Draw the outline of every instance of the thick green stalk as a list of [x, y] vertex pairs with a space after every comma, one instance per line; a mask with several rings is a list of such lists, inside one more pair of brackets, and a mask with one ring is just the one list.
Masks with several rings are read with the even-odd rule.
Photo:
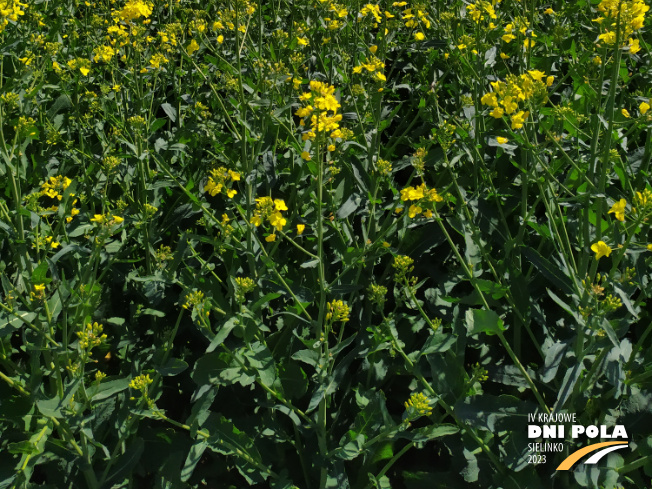
[[[321, 355], [322, 363], [321, 381], [324, 385], [328, 380], [327, 375], [328, 370], [327, 363], [329, 360], [329, 343], [328, 333], [325, 328], [326, 292], [326, 285], [324, 258], [324, 233], [323, 210], [323, 180], [324, 166], [320, 152], [319, 137], [319, 133], [316, 142], [316, 156], [318, 164], [317, 193], [317, 213], [318, 253], [319, 289], [319, 310], [317, 324], [318, 337], [321, 341], [322, 349]], [[328, 451], [327, 444], [327, 397], [325, 394], [319, 404], [318, 411], [317, 432], [319, 449], [325, 460]], [[320, 477], [320, 489], [325, 489], [327, 480], [327, 467], [322, 467]]]

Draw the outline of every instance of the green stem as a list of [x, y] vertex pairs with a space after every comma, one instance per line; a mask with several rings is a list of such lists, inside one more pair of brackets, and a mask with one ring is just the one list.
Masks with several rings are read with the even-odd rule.
[[[394, 464], [396, 462], [410, 449], [415, 445], [412, 441], [407, 444], [386, 463], [381, 470], [375, 477], [376, 480], [384, 476], [387, 472]], [[364, 489], [369, 489], [374, 485], [370, 482]]]
[[[531, 378], [509, 345], [502, 332], [498, 332], [498, 337], [512, 360], [521, 372], [541, 406], [546, 413], [550, 413], [550, 411], [535, 385]], [[454, 253], [472, 284], [475, 283], [473, 272], [469, 269], [468, 265], [464, 260], [443, 223], [443, 221], [435, 207], [435, 219], [446, 238]], [[482, 291], [476, 288], [486, 309], [491, 310]]]

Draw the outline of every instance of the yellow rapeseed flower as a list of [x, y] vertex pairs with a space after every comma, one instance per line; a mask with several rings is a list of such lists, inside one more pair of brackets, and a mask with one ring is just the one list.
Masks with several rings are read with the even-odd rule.
[[607, 213], [614, 213], [615, 216], [619, 221], [623, 222], [625, 218], [625, 210], [627, 203], [626, 199], [620, 199], [620, 201], [616, 202]]
[[429, 400], [424, 394], [420, 393], [412, 394], [408, 401], [405, 402], [405, 408], [412, 413], [417, 415], [424, 416], [430, 416], [432, 413], [432, 408], [429, 404]]
[[609, 257], [612, 251], [612, 250], [604, 241], [599, 241], [591, 246], [591, 250], [596, 254], [595, 259], [598, 260], [603, 256]]
[[192, 56], [192, 54], [198, 50], [199, 50], [199, 44], [193, 39], [190, 43], [186, 49], [188, 54], [188, 55]]

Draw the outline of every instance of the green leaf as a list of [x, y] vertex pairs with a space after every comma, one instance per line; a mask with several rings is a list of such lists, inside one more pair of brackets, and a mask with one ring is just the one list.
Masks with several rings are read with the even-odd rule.
[[314, 367], [317, 367], [319, 360], [319, 355], [317, 351], [311, 350], [301, 350], [294, 353], [291, 358], [294, 360], [300, 361]]
[[245, 373], [241, 367], [237, 365], [231, 365], [231, 356], [223, 352], [213, 352], [205, 355], [196, 362], [193, 372], [191, 376], [198, 385], [210, 384], [221, 385], [231, 385], [237, 382], [244, 386], [250, 385], [255, 381], [255, 377]]
[[101, 382], [100, 385], [94, 384], [87, 388], [87, 394], [90, 399], [94, 401], [102, 400], [110, 397], [119, 392], [123, 391], [129, 387], [130, 379], [128, 378], [114, 380]]
[[61, 418], [63, 417], [62, 409], [69, 407], [71, 399], [76, 392], [81, 381], [81, 377], [77, 378], [65, 388], [63, 400], [57, 396], [51, 399], [41, 400], [37, 401], [36, 405], [43, 416]]
[[57, 290], [48, 301], [48, 306], [52, 320], [56, 320], [61, 312], [63, 307], [60, 294]]
[[149, 315], [157, 317], [166, 317], [166, 314], [162, 311], [150, 308], [146, 308], [141, 311], [141, 314], [145, 315]]
[[208, 440], [209, 448], [214, 451], [226, 455], [233, 455], [236, 467], [239, 472], [246, 480], [248, 484], [262, 483], [269, 475], [260, 469], [260, 466], [266, 466], [263, 462], [260, 454], [256, 448], [254, 442], [245, 432], [240, 430], [229, 420], [222, 416], [213, 416], [205, 426], [212, 435]]
[[361, 195], [354, 193], [349, 196], [349, 197], [345, 203], [339, 209], [336, 214], [339, 219], [344, 219], [354, 212], [358, 209], [362, 200]]
[[344, 466], [344, 463], [341, 461], [337, 461], [332, 463], [328, 471], [325, 488], [328, 489], [348, 489], [350, 485]]
[[69, 96], [64, 93], [57, 98], [47, 112], [47, 117], [52, 120], [56, 114], [60, 111], [67, 108], [72, 107], [72, 102]]
[[189, 365], [183, 360], [176, 358], [170, 358], [166, 363], [166, 364], [158, 369], [159, 373], [163, 376], [175, 376], [181, 373], [187, 369]]
[[548, 260], [538, 253], [535, 249], [528, 247], [523, 247], [523, 255], [549, 280], [558, 288], [568, 295], [573, 294], [573, 287], [571, 279], [566, 275], [563, 274], [559, 266], [555, 266]]
[[262, 306], [275, 299], [281, 296], [281, 294], [274, 292], [272, 293], [268, 293], [264, 296], [259, 299], [253, 304], [251, 305], [250, 309], [253, 313], [259, 310], [263, 307]]
[[176, 110], [171, 104], [167, 103], [162, 103], [161, 107], [172, 122], [175, 122], [177, 117], [177, 112]]
[[301, 268], [315, 268], [319, 263], [319, 259], [312, 259], [305, 262], [300, 265]]
[[223, 324], [207, 348], [205, 353], [211, 353], [220, 345], [225, 341], [229, 334], [235, 327], [239, 325], [239, 321], [237, 317], [232, 317]]
[[500, 318], [495, 312], [485, 309], [472, 309], [466, 311], [466, 320], [467, 334], [470, 336], [480, 333], [485, 333], [489, 335], [497, 334], [506, 330], [502, 320]]
[[351, 440], [338, 448], [334, 452], [334, 456], [343, 460], [352, 460], [362, 455], [365, 442], [365, 436], [360, 434], [355, 434], [355, 432], [348, 432], [345, 439]]
[[306, 374], [296, 362], [288, 362], [286, 365], [282, 365], [279, 369], [279, 376], [283, 390], [285, 396], [290, 399], [299, 399], [307, 392], [308, 386], [308, 380]]
[[488, 294], [493, 298], [491, 299], [497, 300], [504, 297], [508, 290], [507, 287], [492, 281], [481, 279], [476, 279], [474, 283], [483, 293]]
[[440, 425], [432, 425], [407, 431], [401, 432], [397, 435], [397, 438], [407, 439], [416, 442], [425, 442], [444, 436], [451, 435], [456, 433], [460, 430], [457, 426], [450, 424], [442, 424]]
[[250, 350], [245, 353], [245, 356], [248, 360], [250, 365], [257, 370], [261, 382], [266, 386], [271, 387], [276, 379], [276, 373], [275, 362], [270, 350], [264, 344], [257, 342], [251, 345]]
[[208, 446], [208, 441], [202, 437], [196, 441], [191, 447], [186, 458], [184, 465], [181, 471], [181, 481], [186, 482], [189, 480], [193, 473], [205, 450]]
[[391, 442], [386, 442], [381, 444], [380, 444], [378, 448], [375, 452], [372, 459], [372, 463], [375, 463], [392, 458], [394, 455], [394, 453]]
[[112, 487], [113, 483], [120, 482], [129, 477], [132, 471], [139, 462], [144, 450], [145, 444], [144, 440], [138, 436], [130, 439], [126, 445], [127, 447], [126, 451], [119, 457], [105, 483], [103, 487]]
[[19, 329], [25, 324], [24, 321], [31, 322], [37, 317], [37, 314], [32, 312], [24, 312], [16, 311], [17, 317], [5, 314], [3, 310], [0, 314], [0, 338], [7, 336]]
[[421, 356], [436, 353], [442, 353], [449, 350], [454, 345], [457, 340], [457, 337], [448, 333], [437, 332], [436, 334], [430, 336], [426, 341], [420, 353]]
[[164, 118], [159, 118], [154, 121], [149, 127], [150, 135], [154, 133], [159, 129], [163, 127], [167, 122]]
[[32, 284], [40, 284], [49, 283], [50, 279], [47, 278], [47, 274], [49, 267], [47, 262], [43, 261], [33, 270], [32, 277]]

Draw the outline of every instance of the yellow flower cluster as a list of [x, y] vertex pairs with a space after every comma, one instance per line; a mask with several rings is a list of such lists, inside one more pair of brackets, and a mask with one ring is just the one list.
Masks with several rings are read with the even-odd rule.
[[637, 212], [648, 213], [646, 212], [652, 211], [652, 191], [646, 188], [641, 192], [637, 191], [634, 200], [637, 210]]
[[[636, 31], [642, 28], [645, 20], [645, 13], [650, 9], [643, 0], [602, 0], [598, 6], [598, 10], [602, 15], [592, 21], [599, 23], [604, 32], [599, 35], [599, 39], [606, 44], [610, 45], [615, 43], [618, 35], [622, 46], [628, 46], [630, 53], [634, 54], [640, 50], [639, 41], [631, 38], [631, 35]], [[625, 42], [627, 38], [627, 45]]]
[[73, 71], [78, 69], [82, 74], [82, 75], [87, 76], [90, 72], [91, 64], [90, 60], [83, 58], [76, 58], [68, 61], [67, 66]]
[[237, 285], [235, 292], [236, 300], [241, 303], [244, 302], [246, 294], [253, 291], [255, 288], [255, 284], [254, 280], [248, 277], [235, 277], [236, 287]]
[[180, 23], [170, 23], [172, 24], [167, 24], [160, 29], [157, 33], [161, 42], [161, 46], [167, 53], [173, 52], [174, 48], [179, 44], [178, 40], [178, 36], [182, 35], [183, 28]]
[[382, 159], [378, 159], [376, 163], [376, 168], [378, 173], [382, 176], [388, 176], [391, 174], [392, 168], [392, 163], [386, 160]]
[[129, 0], [121, 10], [113, 13], [119, 20], [128, 21], [132, 21], [142, 17], [146, 19], [151, 16], [153, 4], [139, 0]]
[[130, 388], [136, 390], [146, 393], [148, 386], [154, 381], [150, 378], [149, 374], [145, 375], [141, 374], [133, 379], [132, 380], [129, 385]]
[[367, 296], [370, 301], [371, 302], [376, 305], [382, 310], [383, 307], [386, 300], [386, 297], [388, 290], [386, 287], [379, 285], [375, 284], [371, 284], [368, 289], [368, 294]]
[[39, 248], [44, 248], [48, 246], [52, 249], [56, 249], [60, 246], [60, 242], [56, 241], [51, 235], [46, 237], [41, 237], [37, 238], [36, 242], [32, 244], [32, 248], [37, 248], [37, 244]]
[[157, 53], [153, 55], [152, 55], [149, 61], [150, 65], [154, 68], [156, 69], [160, 68], [162, 64], [166, 64], [169, 60], [161, 53]]
[[240, 174], [232, 170], [228, 170], [224, 167], [218, 167], [218, 168], [211, 170], [207, 183], [204, 188], [204, 191], [208, 192], [212, 197], [224, 191], [229, 198], [233, 198], [238, 192], [234, 189], [228, 187], [228, 184], [240, 180]]
[[110, 46], [103, 45], [95, 48], [94, 51], [94, 55], [93, 60], [96, 62], [102, 61], [106, 63], [110, 62], [114, 56], [115, 56], [116, 52], [114, 48]]
[[414, 261], [411, 257], [404, 255], [399, 255], [394, 258], [393, 267], [396, 271], [394, 278], [397, 282], [401, 282], [406, 279], [407, 279], [409, 274], [414, 270]]
[[[385, 67], [385, 63], [374, 55], [368, 56], [370, 57], [365, 57], [363, 62], [353, 68], [353, 72], [357, 74], [362, 73], [363, 69], [370, 73], [375, 80], [381, 82], [385, 82], [386, 78], [383, 72]], [[375, 52], [375, 46], [372, 47], [372, 52]]]
[[497, 2], [498, 1], [494, 0], [491, 2], [484, 0], [479, 0], [475, 3], [472, 3], [466, 6], [466, 9], [468, 14], [474, 22], [478, 23], [486, 19], [487, 17], [491, 19], [497, 19], [497, 16], [494, 7]]
[[382, 19], [380, 7], [379, 5], [371, 4], [366, 4], [360, 11], [359, 20], [368, 17], [368, 16], [373, 17], [376, 23], [381, 23]]
[[30, 300], [33, 301], [40, 301], [44, 299], [45, 299], [46, 293], [46, 286], [43, 284], [35, 284], [34, 287], [34, 291], [30, 292]]
[[107, 213], [108, 214], [94, 214], [94, 217], [89, 220], [99, 225], [104, 225], [104, 224], [108, 225], [121, 224], [124, 220], [124, 218], [115, 215], [111, 216]]
[[28, 4], [23, 3], [18, 0], [0, 0], [0, 33], [2, 33], [10, 21], [17, 22], [19, 16], [23, 16], [25, 12], [24, 11], [28, 6]]
[[205, 297], [203, 292], [199, 291], [191, 291], [185, 298], [185, 302], [182, 307], [185, 309], [189, 309], [194, 307], [203, 305], [204, 299]]
[[[512, 40], [516, 39], [516, 33], [520, 33], [522, 36], [526, 36], [528, 32], [529, 25], [529, 21], [525, 18], [521, 17], [517, 17], [513, 22], [507, 24], [504, 29], [505, 34], [502, 36], [502, 40], [506, 43], [510, 43]], [[531, 32], [530, 36], [532, 37], [524, 39], [524, 45], [526, 48], [534, 46], [534, 42], [531, 38], [535, 38], [537, 37], [535, 33]]]
[[349, 319], [350, 310], [349, 306], [341, 300], [334, 300], [327, 304], [328, 311], [326, 315], [326, 320], [335, 322], [336, 321], [344, 322], [348, 322], [350, 318]]
[[436, 189], [428, 189], [424, 182], [420, 185], [415, 187], [410, 186], [401, 190], [401, 199], [403, 202], [414, 201], [408, 209], [408, 214], [410, 218], [414, 218], [418, 214], [423, 214], [423, 216], [428, 218], [432, 217], [432, 210], [428, 208], [424, 211], [424, 207], [432, 206], [432, 202], [442, 202], [443, 198], [438, 193]]
[[210, 302], [206, 300], [204, 293], [202, 291], [194, 290], [185, 296], [185, 301], [182, 305], [183, 308], [187, 310], [191, 310], [193, 318], [200, 316], [205, 318], [210, 315]]
[[[149, 385], [153, 383], [153, 381], [148, 374], [146, 375], [142, 374], [132, 379], [129, 385], [130, 388], [136, 390], [140, 392], [142, 397], [150, 408], [154, 408], [154, 401], [150, 397], [148, 391]], [[135, 400], [135, 397], [130, 397], [130, 400]]]
[[432, 413], [432, 408], [429, 404], [429, 400], [424, 394], [420, 393], [412, 394], [408, 401], [405, 402], [405, 407], [411, 415], [426, 416], [430, 416]]
[[[226, 29], [233, 31], [237, 29], [235, 23], [237, 15], [235, 9], [228, 9], [218, 10], [217, 15], [217, 20], [213, 21], [212, 28], [213, 31], [220, 31]], [[243, 21], [242, 12], [244, 12], [247, 16], [251, 16], [256, 12], [256, 8], [255, 4], [248, 1], [248, 0], [239, 1], [238, 9], [240, 13], [239, 20]], [[238, 32], [246, 32], [246, 23], [240, 23], [237, 27]], [[219, 35], [217, 40], [220, 45], [224, 40], [223, 36]]]
[[[55, 177], [51, 177], [43, 183], [41, 185], [41, 190], [36, 194], [36, 198], [43, 197], [47, 197], [61, 201], [65, 190], [69, 187], [72, 182], [70, 178], [60, 175]], [[66, 222], [69, 223], [72, 221], [73, 217], [79, 214], [80, 210], [74, 206], [78, 203], [78, 199], [76, 197], [72, 202], [72, 207], [69, 216], [66, 217]], [[56, 212], [59, 210], [57, 204], [42, 210]], [[73, 197], [76, 195], [71, 193], [70, 196]]]
[[76, 333], [79, 339], [79, 348], [86, 351], [90, 357], [92, 348], [99, 346], [106, 341], [107, 335], [103, 333], [103, 325], [95, 322], [93, 324], [87, 323], [85, 329]]
[[40, 196], [46, 196], [61, 201], [63, 196], [64, 191], [68, 188], [72, 181], [70, 178], [60, 175], [55, 177], [51, 177], [42, 184], [41, 183], [41, 187]]
[[494, 91], [486, 93], [480, 101], [485, 105], [492, 107], [491, 116], [498, 119], [502, 118], [505, 114], [510, 115], [512, 129], [520, 129], [529, 115], [529, 111], [519, 110], [519, 103], [527, 101], [536, 97], [541, 98], [544, 103], [547, 98], [547, 87], [550, 87], [554, 81], [554, 76], [548, 76], [543, 82], [544, 73], [538, 70], [531, 70], [519, 76], [512, 75], [508, 76], [505, 82], [499, 80], [491, 83]]
[[[280, 212], [289, 210], [288, 209], [283, 199], [273, 199], [270, 197], [264, 196], [266, 197], [256, 198], [256, 208], [250, 222], [258, 228], [265, 220], [278, 231], [282, 231], [283, 227], [287, 224], [287, 221]], [[270, 234], [266, 239], [266, 241], [271, 242], [276, 239], [276, 234]]]
[[197, 40], [192, 39], [186, 49], [189, 56], [192, 56], [194, 52], [198, 51], [199, 49], [199, 44], [195, 41]]
[[[344, 22], [341, 19], [345, 18], [348, 14], [348, 10], [344, 5], [335, 3], [333, 2], [329, 2], [328, 11], [333, 13], [336, 18], [326, 17], [323, 19], [326, 24], [328, 29], [332, 31], [336, 30], [343, 26]], [[327, 0], [320, 0], [320, 3], [326, 3]]]
[[[402, 20], [404, 21], [407, 28], [414, 29], [419, 28], [423, 26], [427, 29], [431, 29], [431, 24], [424, 11], [417, 9], [415, 14], [412, 8], [402, 11]], [[394, 3], [395, 7], [404, 2]]]
[[[318, 132], [330, 132], [330, 137], [334, 139], [343, 137], [340, 128], [339, 123], [342, 119], [342, 115], [337, 113], [340, 105], [334, 94], [335, 87], [326, 83], [312, 80], [309, 85], [310, 87], [310, 92], [306, 92], [299, 97], [308, 104], [298, 109], [295, 113], [298, 117], [304, 118], [310, 116], [310, 120], [311, 124], [309, 130], [304, 132], [302, 136], [303, 141], [315, 139]], [[300, 125], [305, 127], [305, 121], [301, 120]], [[317, 110], [317, 114], [313, 113]]]
[[14, 128], [17, 134], [29, 137], [35, 137], [37, 134], [36, 121], [31, 117], [20, 116]]

